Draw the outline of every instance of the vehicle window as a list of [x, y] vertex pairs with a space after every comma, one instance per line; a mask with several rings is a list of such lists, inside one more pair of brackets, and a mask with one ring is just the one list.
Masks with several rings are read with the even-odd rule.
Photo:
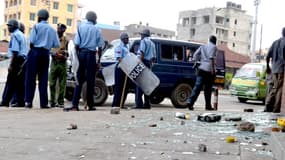
[[137, 54], [140, 44], [140, 41], [135, 41], [130, 49], [130, 52]]
[[109, 45], [111, 46], [107, 49], [106, 49], [102, 56], [101, 60], [106, 60], [114, 58], [114, 51], [117, 46], [119, 46], [120, 42], [120, 40], [116, 40], [112, 41]]
[[182, 61], [183, 59], [183, 47], [181, 46], [174, 46], [163, 44], [161, 46], [161, 55], [162, 59], [171, 60], [178, 61]]
[[185, 50], [186, 60], [187, 62], [191, 62], [194, 61], [193, 56], [195, 52], [197, 49], [197, 47], [187, 46]]
[[256, 78], [257, 72], [258, 72], [262, 73], [263, 69], [264, 69], [262, 65], [261, 65], [248, 64], [242, 67], [242, 68], [238, 70], [235, 76], [237, 78]]

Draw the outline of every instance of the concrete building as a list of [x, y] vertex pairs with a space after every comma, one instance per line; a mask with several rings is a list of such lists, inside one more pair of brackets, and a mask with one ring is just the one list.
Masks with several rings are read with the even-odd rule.
[[151, 33], [151, 36], [165, 38], [171, 39], [175, 38], [175, 31], [171, 31], [169, 30], [163, 29], [152, 27], [147, 24], [146, 25], [142, 25], [142, 23], [138, 23], [140, 24], [131, 24], [127, 26], [125, 26], [125, 31], [128, 32], [128, 33], [130, 37], [140, 37], [140, 32], [142, 32], [142, 30], [146, 28], [150, 29]]
[[242, 10], [242, 5], [230, 2], [227, 2], [226, 8], [218, 8], [214, 7], [195, 10], [181, 11], [179, 14], [179, 21], [177, 25], [177, 39], [186, 40], [193, 40], [203, 42], [207, 42], [209, 35], [216, 35], [218, 40], [218, 44], [222, 44], [227, 46], [230, 49], [234, 51], [245, 55], [249, 55], [250, 53], [253, 16], [247, 15], [245, 10]]
[[[26, 28], [26, 36], [28, 36], [32, 28], [37, 22], [37, 13], [39, 9], [45, 9], [49, 10], [50, 16], [48, 22], [54, 27], [56, 27], [57, 23], [62, 23], [67, 26], [66, 35], [70, 34], [75, 33], [77, 25], [77, 19], [80, 17], [77, 15], [78, 11], [78, 0], [5, 0], [4, 5], [4, 24], [10, 19], [17, 19], [22, 22], [23, 22]], [[3, 38], [7, 40], [9, 39], [7, 27], [3, 27]]]

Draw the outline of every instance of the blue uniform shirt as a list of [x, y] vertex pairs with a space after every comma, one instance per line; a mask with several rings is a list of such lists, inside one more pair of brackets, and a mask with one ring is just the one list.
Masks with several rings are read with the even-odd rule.
[[17, 53], [19, 54], [15, 56], [26, 56], [28, 51], [27, 42], [25, 37], [23, 33], [18, 29], [16, 29], [11, 35], [11, 39], [9, 43], [8, 54], [10, 57], [14, 54], [13, 51], [19, 52]]
[[129, 49], [128, 45], [127, 45], [122, 42], [121, 41], [120, 45], [115, 48], [115, 57], [118, 61], [118, 59], [123, 58], [129, 53]]
[[140, 45], [138, 52], [139, 57], [143, 51], [144, 55], [144, 59], [146, 60], [150, 60], [155, 57], [156, 57], [155, 45], [154, 44], [150, 39], [149, 37], [145, 37], [145, 38], [141, 40]]
[[34, 46], [35, 47], [40, 48], [44, 48], [48, 50], [49, 50], [52, 48], [57, 48], [61, 45], [60, 44], [56, 30], [51, 27], [47, 22], [48, 21], [42, 21], [40, 22], [34, 26], [30, 34], [30, 38], [29, 36], [30, 41]]
[[96, 51], [97, 49], [97, 47], [103, 47], [104, 43], [103, 36], [102, 38], [101, 32], [92, 22], [86, 21], [87, 22], [82, 22], [82, 23], [79, 27], [74, 39], [74, 44], [79, 46], [79, 48], [82, 48], [87, 49], [92, 51]]

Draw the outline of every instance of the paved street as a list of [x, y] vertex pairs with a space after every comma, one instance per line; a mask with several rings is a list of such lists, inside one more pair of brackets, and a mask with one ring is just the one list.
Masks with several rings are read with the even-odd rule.
[[[209, 123], [197, 121], [197, 115], [204, 112], [204, 96], [201, 94], [198, 101], [195, 106], [195, 111], [189, 111], [185, 109], [176, 109], [172, 107], [170, 100], [166, 99], [160, 105], [156, 105], [150, 110], [122, 110], [120, 115], [110, 115], [110, 107], [113, 97], [109, 97], [106, 104], [101, 107], [97, 107], [97, 111], [84, 111], [82, 107], [80, 112], [64, 112], [58, 108], [46, 110], [39, 109], [38, 92], [35, 98], [33, 109], [15, 108], [0, 108], [0, 160], [15, 160], [19, 159], [28, 160], [82, 160], [121, 160], [136, 159], [141, 160], [145, 159], [156, 160], [164, 159], [167, 160], [184, 160], [188, 159], [195, 160], [217, 159], [222, 160], [275, 160], [271, 150], [271, 131], [270, 127], [276, 126], [276, 122], [271, 120], [274, 115], [261, 112], [264, 106], [256, 102], [252, 102], [244, 104], [239, 103], [235, 97], [224, 95], [219, 95], [219, 112], [213, 111], [222, 116], [222, 121], [215, 123]], [[235, 117], [240, 115], [244, 121], [254, 122], [255, 126], [255, 132], [251, 133], [238, 131], [235, 126], [236, 122], [230, 122], [223, 120], [227, 117]], [[175, 118], [175, 112], [190, 113], [190, 120], [185, 120]], [[134, 95], [130, 94], [126, 102], [128, 106], [134, 106]], [[229, 136], [233, 136], [238, 140], [234, 143], [227, 143], [225, 139]], [[246, 108], [252, 108], [256, 111], [253, 113], [245, 113], [241, 112]], [[199, 145], [206, 145], [206, 152], [199, 151]], [[2, 95], [3, 81], [0, 86], [0, 92]], [[74, 124], [77, 128], [72, 129], [70, 124]], [[66, 102], [67, 106], [71, 102]]]

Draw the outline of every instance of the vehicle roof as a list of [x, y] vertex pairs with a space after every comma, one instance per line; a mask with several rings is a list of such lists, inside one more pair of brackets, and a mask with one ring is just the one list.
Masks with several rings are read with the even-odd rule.
[[[203, 43], [196, 42], [190, 41], [180, 40], [176, 40], [164, 38], [158, 37], [151, 37], [149, 38], [155, 41], [165, 41], [172, 42], [177, 43], [175, 42], [185, 43], [189, 43], [193, 44], [202, 45]], [[139, 40], [142, 38], [138, 37], [133, 37], [135, 38], [130, 38], [130, 40]]]

